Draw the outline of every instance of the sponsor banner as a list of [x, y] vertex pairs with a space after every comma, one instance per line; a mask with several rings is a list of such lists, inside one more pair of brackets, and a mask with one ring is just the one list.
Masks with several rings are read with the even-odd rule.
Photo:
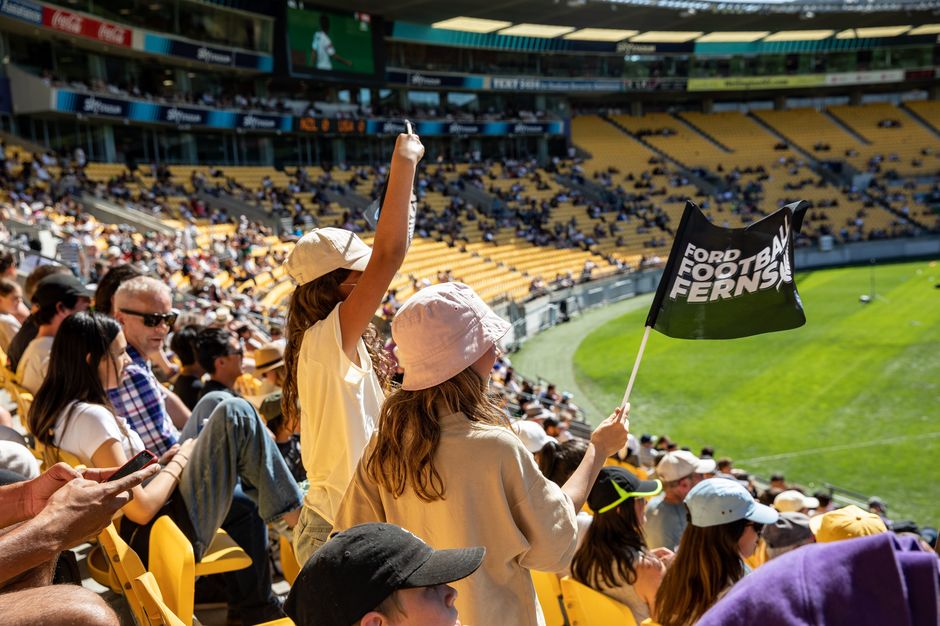
[[128, 118], [130, 110], [131, 103], [125, 100], [111, 98], [90, 94], [82, 94], [68, 91], [56, 90], [55, 106], [57, 111], [93, 116], [120, 118]]
[[57, 31], [94, 40], [110, 45], [125, 47], [131, 47], [133, 29], [80, 14], [44, 5], [42, 9], [42, 25]]
[[144, 101], [132, 101], [89, 94], [84, 94], [61, 90], [55, 90], [55, 110], [60, 112], [128, 120], [145, 123], [169, 124], [181, 127], [198, 127], [224, 129], [237, 129], [267, 132], [290, 132], [293, 127], [293, 117], [258, 114], [190, 107], [184, 107], [158, 104]]
[[883, 71], [867, 71], [829, 74], [825, 75], [825, 85], [845, 85], [886, 83], [903, 82], [905, 79], [905, 70], [885, 70]]
[[826, 85], [826, 75], [822, 74], [799, 75], [703, 78], [689, 78], [687, 82], [687, 90], [691, 92], [700, 91], [738, 91], [814, 87]]
[[495, 77], [490, 77], [490, 88], [495, 91], [524, 91], [547, 92], [620, 92], [624, 90], [624, 81], [618, 80], [552, 79], [548, 79], [529, 77]]
[[417, 72], [394, 70], [388, 70], [385, 75], [388, 83], [407, 85], [415, 87], [439, 88], [485, 89], [487, 77], [475, 75], [461, 75], [425, 72]]
[[266, 115], [249, 113], [250, 114], [236, 114], [234, 125], [236, 129], [276, 132], [291, 132], [293, 125], [293, 118], [289, 116]]
[[501, 91], [574, 92], [612, 93], [628, 91], [685, 91], [686, 78], [657, 78], [624, 80], [604, 79], [545, 79], [536, 77], [467, 75], [408, 71], [396, 69], [386, 71], [386, 82], [421, 88], [491, 89]]
[[2, 0], [0, 3], [0, 15], [15, 18], [37, 26], [43, 24], [43, 7], [29, 0]]
[[143, 44], [143, 50], [154, 54], [176, 57], [218, 66], [234, 67], [269, 72], [273, 70], [273, 57], [269, 55], [259, 55], [221, 47], [204, 45], [183, 40], [152, 33], [145, 33]]
[[[471, 136], [550, 135], [561, 135], [565, 133], [564, 123], [560, 121], [546, 122], [526, 122], [520, 121], [475, 123], [477, 122], [419, 121], [415, 124], [415, 132], [424, 136]], [[367, 134], [394, 135], [405, 132], [404, 122], [400, 120], [373, 119], [366, 122], [366, 130]]]
[[825, 74], [736, 77], [706, 78], [690, 78], [687, 82], [687, 91], [740, 91], [834, 86], [868, 84], [896, 83], [905, 81], [905, 70], [883, 70]]
[[650, 55], [673, 54], [687, 54], [692, 53], [695, 48], [694, 42], [676, 43], [636, 43], [625, 41], [617, 43], [616, 52], [626, 55]]

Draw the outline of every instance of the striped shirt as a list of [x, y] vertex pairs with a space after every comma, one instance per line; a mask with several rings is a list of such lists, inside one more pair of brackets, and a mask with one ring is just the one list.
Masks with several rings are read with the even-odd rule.
[[160, 456], [179, 440], [179, 435], [165, 407], [165, 392], [153, 373], [147, 360], [129, 344], [126, 351], [134, 363], [127, 366], [125, 379], [119, 387], [108, 391], [109, 397], [116, 414], [126, 419], [129, 424], [140, 436], [146, 449]]

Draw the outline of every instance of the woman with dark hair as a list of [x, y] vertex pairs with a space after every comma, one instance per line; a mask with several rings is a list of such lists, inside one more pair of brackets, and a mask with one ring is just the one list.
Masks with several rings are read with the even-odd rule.
[[655, 604], [657, 590], [666, 568], [665, 559], [672, 557], [670, 551], [651, 551], [647, 548], [643, 534], [646, 498], [657, 494], [663, 489], [660, 480], [639, 480], [635, 475], [620, 467], [609, 466], [603, 468], [588, 498], [588, 506], [596, 513], [583, 541], [573, 558], [571, 568], [572, 578], [607, 595], [630, 608], [638, 624], [649, 617]]
[[712, 478], [701, 481], [688, 493], [684, 501], [688, 510], [689, 522], [681, 538], [675, 559], [664, 576], [656, 597], [654, 620], [662, 626], [691, 626], [739, 580], [750, 572], [743, 559], [754, 553], [764, 525], [775, 523], [780, 515], [774, 509], [756, 502], [748, 491], [738, 481], [721, 478]]
[[[256, 588], [240, 589], [237, 609], [246, 624], [280, 615], [279, 604], [271, 592], [263, 523], [297, 514], [301, 493], [256, 411], [242, 398], [230, 398], [219, 403], [201, 430], [200, 437], [184, 441], [175, 454], [164, 454], [162, 470], [145, 485], [133, 488], [133, 499], [123, 507], [122, 535], [146, 562], [151, 523], [162, 515], [169, 515], [192, 542], [196, 558], [201, 558], [219, 527], [232, 528], [232, 536], [257, 560]], [[120, 385], [125, 368], [130, 362], [119, 323], [103, 314], [84, 312], [71, 315], [63, 322], [52, 346], [49, 370], [34, 399], [29, 415], [29, 428], [38, 440], [71, 453], [89, 467], [119, 467], [144, 449], [140, 436], [112, 412], [107, 391]], [[238, 479], [253, 486], [252, 497], [257, 503], [260, 529], [246, 533], [244, 521], [228, 517]], [[261, 552], [250, 547], [258, 543]]]
[[131, 264], [124, 264], [111, 267], [98, 283], [95, 293], [95, 310], [100, 313], [111, 315], [113, 314], [113, 296], [122, 283], [134, 278], [145, 274]]

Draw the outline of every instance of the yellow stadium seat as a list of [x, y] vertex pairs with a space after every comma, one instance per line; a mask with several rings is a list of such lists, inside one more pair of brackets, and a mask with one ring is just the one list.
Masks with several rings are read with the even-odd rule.
[[222, 573], [243, 569], [251, 565], [251, 559], [222, 529], [218, 530], [215, 538], [200, 562], [196, 563], [191, 542], [168, 516], [161, 516], [152, 526], [149, 547], [150, 555], [149, 568], [156, 578], [169, 606], [184, 623], [191, 624], [194, 610], [194, 587], [196, 576]]
[[279, 549], [282, 572], [285, 580], [292, 585], [294, 581], [299, 574], [301, 567], [296, 558], [291, 541], [284, 535], [279, 536]]
[[571, 626], [637, 626], [633, 614], [628, 607], [566, 576], [561, 579], [561, 587], [565, 605]]
[[558, 576], [553, 573], [531, 570], [532, 579], [546, 622], [546, 626], [564, 626], [568, 623], [563, 609], [561, 585]]
[[[186, 626], [184, 622], [169, 608], [164, 599], [156, 579], [151, 572], [145, 572], [132, 580], [132, 585], [142, 604], [145, 614], [146, 621], [141, 622], [142, 625], [157, 626]], [[258, 626], [294, 626], [293, 621], [287, 618], [264, 623]]]
[[139, 576], [143, 575], [146, 571], [140, 558], [137, 554], [120, 536], [114, 524], [111, 524], [97, 537], [109, 564], [113, 575], [117, 581], [118, 591], [123, 593], [138, 624], [148, 624], [147, 614], [135, 587], [131, 584]]

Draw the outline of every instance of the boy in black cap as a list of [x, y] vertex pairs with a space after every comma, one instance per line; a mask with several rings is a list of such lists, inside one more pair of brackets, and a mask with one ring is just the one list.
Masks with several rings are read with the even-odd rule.
[[46, 376], [52, 344], [60, 324], [65, 318], [74, 313], [86, 310], [90, 304], [90, 299], [93, 293], [84, 286], [79, 279], [70, 274], [53, 274], [40, 281], [33, 295], [33, 302], [37, 309], [34, 315], [38, 328], [37, 336], [30, 342], [20, 358], [16, 372], [19, 384], [35, 395]]
[[310, 558], [295, 581], [284, 608], [289, 617], [299, 626], [461, 626], [454, 603], [458, 592], [447, 584], [467, 577], [480, 567], [485, 551], [483, 547], [442, 550], [435, 550], [405, 529], [386, 523], [367, 523], [349, 529], [334, 536]]

